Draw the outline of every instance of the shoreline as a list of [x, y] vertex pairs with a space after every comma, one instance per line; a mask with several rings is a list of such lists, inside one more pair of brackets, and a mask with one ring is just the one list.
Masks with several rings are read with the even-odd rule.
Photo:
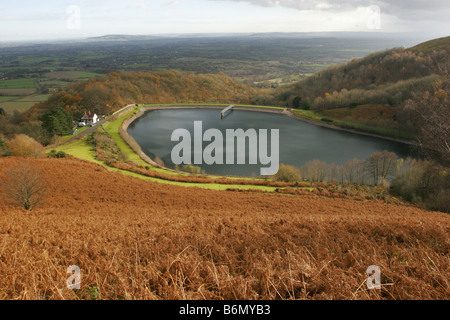
[[[212, 109], [223, 110], [225, 106], [211, 105], [165, 105], [146, 106], [144, 105], [138, 113], [124, 120], [122, 124], [119, 128], [119, 134], [122, 138], [135, 153], [145, 162], [155, 167], [177, 173], [179, 172], [175, 170], [158, 164], [154, 161], [146, 154], [142, 151], [139, 145], [131, 135], [127, 131], [129, 126], [135, 121], [139, 118], [143, 116], [146, 112], [155, 110], [176, 109]], [[241, 110], [255, 111], [272, 113], [283, 114], [288, 115], [286, 109], [282, 109], [257, 107], [235, 107], [236, 109]], [[127, 108], [133, 105], [129, 105], [125, 108]], [[125, 109], [124, 107], [121, 111]]]
[[[354, 129], [349, 129], [308, 119], [295, 115], [290, 109], [286, 108], [282, 108], [272, 107], [268, 108], [264, 107], [252, 106], [240, 106], [238, 105], [233, 108], [237, 110], [250, 111], [263, 112], [270, 113], [283, 114], [288, 116], [294, 119], [318, 126], [340, 131], [382, 139], [400, 143], [416, 147], [420, 145], [417, 142], [413, 141], [390, 137], [368, 132], [359, 131]], [[224, 106], [211, 105], [180, 105], [148, 106], [144, 106], [139, 113], [132, 122], [144, 114], [145, 112], [153, 110], [174, 109], [217, 109], [221, 110], [224, 109]]]
[[296, 115], [291, 111], [288, 111], [288, 116], [294, 119], [305, 122], [315, 125], [328, 128], [335, 130], [347, 132], [362, 135], [373, 137], [377, 138], [396, 142], [412, 146], [418, 147], [419, 145], [417, 142], [395, 138], [390, 137], [376, 134], [367, 132], [360, 131], [353, 129], [349, 129], [316, 121], [300, 117]]
[[[174, 110], [179, 109], [210, 109], [223, 110], [226, 105], [184, 105], [144, 105], [138, 113], [125, 120], [119, 128], [119, 134], [122, 138], [137, 155], [145, 162], [153, 166], [173, 172], [178, 172], [174, 170], [158, 164], [142, 151], [140, 146], [128, 132], [129, 125], [141, 117], [147, 112], [155, 110], [163, 110], [170, 109]], [[305, 122], [310, 124], [335, 130], [382, 139], [417, 147], [418, 145], [416, 142], [403, 140], [355, 130], [348, 129], [303, 118], [296, 115], [290, 110], [286, 108], [269, 107], [235, 106], [234, 109], [238, 110], [258, 112], [262, 112], [278, 114], [282, 114], [296, 120]]]
[[[158, 164], [142, 151], [140, 146], [128, 132], [128, 127], [135, 121], [141, 117], [146, 113], [153, 110], [180, 109], [210, 109], [223, 110], [225, 105], [206, 105], [146, 105], [142, 106], [138, 113], [124, 120], [122, 124], [119, 128], [119, 134], [122, 138], [137, 155], [145, 162], [155, 167], [172, 172], [178, 173], [177, 171]], [[375, 134], [362, 132], [356, 130], [348, 129], [303, 118], [296, 115], [289, 109], [285, 108], [269, 107], [235, 106], [234, 108], [237, 110], [272, 113], [285, 115], [296, 120], [305, 122], [310, 124], [335, 130], [377, 138], [396, 142], [412, 146], [419, 146], [415, 142], [383, 136]]]
[[129, 118], [125, 119], [119, 128], [119, 135], [124, 141], [143, 161], [148, 163], [153, 166], [159, 167], [159, 165], [155, 162], [146, 154], [141, 150], [141, 148], [131, 135], [129, 135], [127, 131], [130, 124], [142, 116], [145, 112], [144, 108], [142, 108], [138, 113], [134, 115]]

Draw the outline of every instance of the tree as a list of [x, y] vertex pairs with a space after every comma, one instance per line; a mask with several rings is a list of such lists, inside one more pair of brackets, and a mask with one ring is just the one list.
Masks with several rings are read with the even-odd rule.
[[365, 161], [359, 159], [353, 158], [355, 159], [350, 160], [345, 164], [343, 168], [344, 172], [345, 180], [353, 184], [357, 184], [361, 185], [364, 184], [365, 170]]
[[288, 182], [298, 182], [302, 181], [302, 177], [301, 172], [299, 169], [294, 166], [291, 165], [281, 164], [278, 171], [273, 178], [277, 181]]
[[306, 163], [302, 168], [302, 172], [305, 179], [312, 182], [321, 182], [325, 181], [328, 168], [328, 164], [324, 162], [317, 159], [315, 159]]
[[12, 204], [21, 206], [26, 210], [30, 211], [40, 204], [45, 197], [46, 193], [46, 184], [41, 171], [25, 162], [23, 162], [18, 165], [7, 169], [6, 177], [1, 180], [0, 189], [0, 195], [9, 200]]
[[366, 164], [367, 164], [366, 168], [369, 175], [372, 179], [373, 184], [377, 185], [384, 179], [386, 179], [394, 174], [396, 167], [397, 159], [398, 159], [396, 154], [385, 150], [381, 152], [375, 152], [367, 159]]
[[293, 107], [296, 109], [300, 109], [298, 108], [305, 110], [309, 110], [310, 108], [310, 104], [308, 99], [300, 96], [296, 96], [293, 100]]
[[447, 82], [440, 82], [433, 93], [425, 92], [421, 99], [409, 100], [406, 103], [405, 108], [410, 111], [418, 117], [417, 123], [420, 125], [420, 141], [422, 146], [426, 149], [430, 149], [438, 153], [444, 162], [449, 163], [450, 161], [450, 103], [450, 84]]
[[294, 108], [296, 109], [300, 108], [300, 105], [302, 98], [301, 96], [296, 96], [293, 100], [293, 102], [292, 103]]
[[397, 164], [397, 171], [392, 183], [390, 191], [395, 195], [401, 197], [405, 200], [415, 203], [424, 203], [428, 209], [437, 210], [446, 212], [450, 212], [450, 174], [446, 168], [432, 161], [426, 160], [417, 160], [408, 158], [407, 160], [399, 160]]
[[51, 136], [58, 135], [62, 136], [72, 132], [73, 125], [73, 118], [71, 114], [63, 108], [59, 107], [43, 115], [42, 120], [42, 126]]
[[24, 134], [18, 134], [12, 139], [7, 142], [7, 148], [11, 156], [26, 157], [31, 157], [40, 158], [45, 155], [45, 150], [43, 146], [32, 138]]

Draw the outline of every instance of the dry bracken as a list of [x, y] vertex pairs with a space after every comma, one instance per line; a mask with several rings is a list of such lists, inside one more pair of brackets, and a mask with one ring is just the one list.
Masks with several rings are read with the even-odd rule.
[[[101, 166], [75, 159], [34, 159], [2, 158], [0, 162], [0, 180], [7, 174], [4, 169], [20, 161], [27, 161], [44, 171], [48, 182], [47, 196], [40, 207], [31, 212], [5, 203], [0, 203], [0, 299], [450, 299], [449, 274], [449, 218], [447, 214], [376, 200], [356, 201], [352, 199], [303, 194], [214, 191], [150, 182], [108, 171]], [[381, 290], [369, 290], [366, 285], [366, 268], [375, 264], [381, 268]], [[81, 287], [78, 291], [66, 288], [67, 268], [76, 264], [81, 270]]]

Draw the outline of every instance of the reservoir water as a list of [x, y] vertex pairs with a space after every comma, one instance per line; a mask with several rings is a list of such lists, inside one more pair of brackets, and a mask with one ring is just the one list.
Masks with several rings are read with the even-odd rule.
[[[194, 121], [202, 121], [203, 132], [211, 128], [219, 129], [225, 138], [225, 129], [269, 129], [279, 129], [279, 162], [300, 167], [309, 161], [316, 159], [329, 163], [341, 165], [354, 158], [367, 159], [373, 152], [387, 150], [395, 153], [400, 157], [405, 158], [413, 155], [409, 145], [393, 141], [331, 129], [303, 122], [281, 114], [239, 110], [233, 110], [222, 120], [219, 109], [168, 109], [149, 111], [132, 123], [128, 128], [128, 132], [141, 147], [142, 151], [152, 158], [156, 156], [163, 160], [166, 167], [174, 168], [171, 158], [172, 149], [180, 142], [171, 140], [172, 132], [180, 128], [187, 129], [194, 138]], [[250, 165], [246, 160], [246, 164], [200, 165], [208, 174], [246, 176], [258, 176], [262, 165]], [[211, 142], [203, 142], [204, 149]]]

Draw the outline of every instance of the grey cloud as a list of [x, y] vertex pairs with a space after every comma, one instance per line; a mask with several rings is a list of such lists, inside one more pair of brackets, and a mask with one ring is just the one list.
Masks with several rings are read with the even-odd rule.
[[350, 1], [336, 0], [322, 0], [318, 1], [310, 0], [209, 0], [212, 1], [222, 1], [245, 2], [251, 3], [255, 5], [269, 7], [274, 7], [278, 6], [283, 7], [300, 10], [342, 11], [354, 9], [360, 7], [368, 7], [372, 5], [375, 5], [380, 7], [382, 13], [383, 13], [407, 19], [414, 19], [424, 15], [428, 16], [428, 17], [434, 13], [438, 13], [444, 10], [450, 10], [450, 1], [446, 0], [429, 0], [425, 1], [421, 0], [394, 0], [390, 1], [386, 0], [354, 0]]

